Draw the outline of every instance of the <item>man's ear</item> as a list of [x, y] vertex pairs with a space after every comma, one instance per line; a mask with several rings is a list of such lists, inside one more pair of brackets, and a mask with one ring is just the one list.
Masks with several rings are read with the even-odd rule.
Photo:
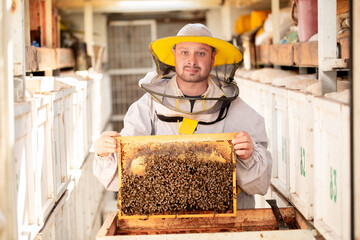
[[217, 53], [217, 51], [218, 50], [214, 49], [211, 54], [212, 62], [212, 67], [214, 65], [215, 61], [215, 57]]

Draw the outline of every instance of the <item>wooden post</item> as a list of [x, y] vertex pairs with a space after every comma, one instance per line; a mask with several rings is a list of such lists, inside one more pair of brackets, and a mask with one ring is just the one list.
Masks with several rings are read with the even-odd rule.
[[352, 99], [353, 107], [352, 132], [353, 140], [352, 144], [353, 158], [353, 167], [352, 165], [353, 173], [353, 198], [354, 208], [352, 212], [354, 217], [353, 230], [354, 233], [353, 238], [359, 240], [360, 238], [360, 151], [359, 147], [360, 141], [360, 70], [359, 66], [360, 62], [360, 17], [359, 13], [360, 9], [360, 1], [352, 1], [352, 14], [353, 22], [352, 31], [353, 37], [352, 41], [353, 51], [352, 53], [353, 61], [352, 65], [353, 77], [352, 81], [353, 85]]
[[318, 50], [319, 72], [319, 77], [322, 94], [323, 95], [327, 93], [336, 91], [336, 79], [337, 73], [333, 69], [335, 65], [337, 43], [336, 34], [336, 1], [318, 0]]
[[45, 30], [46, 42], [45, 46], [49, 48], [51, 48], [53, 47], [53, 43], [52, 26], [52, 0], [45, 0]]
[[12, 28], [13, 40], [13, 59], [14, 91], [14, 101], [24, 101], [25, 99], [25, 39], [24, 6], [24, 1], [20, 0], [13, 0], [12, 3], [11, 14], [12, 26], [17, 26]]
[[[52, 48], [53, 46], [53, 40], [52, 25], [53, 27], [52, 18], [52, 0], [45, 0], [45, 46], [49, 48]], [[52, 76], [53, 74], [53, 70], [45, 70], [45, 76]]]
[[[223, 6], [221, 8], [221, 19], [223, 28], [222, 29], [222, 35], [224, 40], [231, 40], [232, 36], [232, 32], [230, 26], [232, 26], [231, 19], [231, 7], [232, 7], [229, 1], [230, 0], [225, 0], [225, 2]], [[224, 27], [227, 26], [229, 27]]]
[[14, 131], [13, 122], [14, 116], [13, 111], [13, 77], [12, 50], [10, 43], [12, 39], [10, 34], [12, 21], [10, 14], [12, 0], [5, 0], [0, 2], [0, 83], [0, 155], [0, 190], [3, 194], [0, 194], [0, 240], [17, 239], [16, 211], [15, 192], [12, 158], [12, 148], [14, 141]]
[[271, 3], [272, 18], [273, 28], [273, 44], [277, 44], [280, 43], [280, 19], [279, 14], [280, 4], [280, 0], [272, 0]]
[[24, 21], [25, 23], [24, 27], [25, 35], [25, 46], [29, 46], [31, 45], [31, 41], [30, 32], [31, 31], [30, 26], [30, 5], [29, 0], [24, 0]]
[[85, 40], [87, 47], [87, 54], [92, 57], [92, 66], [94, 66], [94, 60], [93, 45], [94, 41], [93, 34], [93, 12], [92, 1], [90, 0], [85, 0], [84, 5], [84, 20]]

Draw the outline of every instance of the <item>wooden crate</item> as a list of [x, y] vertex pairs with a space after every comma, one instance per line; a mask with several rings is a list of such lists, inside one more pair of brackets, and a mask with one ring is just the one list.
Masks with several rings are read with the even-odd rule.
[[46, 22], [51, 20], [52, 24], [51, 26], [52, 38], [52, 47], [58, 47], [59, 43], [59, 16], [57, 8], [53, 4], [51, 10], [51, 18], [47, 19], [45, 13], [45, 1], [41, 0], [29, 0], [30, 28], [30, 38], [31, 42], [36, 41], [41, 46], [45, 46], [50, 39], [46, 39]]
[[274, 45], [270, 45], [269, 50], [269, 60], [271, 64], [278, 65], [284, 65], [291, 66], [294, 64], [293, 61], [294, 52], [293, 48], [293, 44], [276, 44]]
[[[233, 145], [231, 141], [234, 137], [236, 133], [226, 133], [222, 134], [202, 134], [182, 135], [152, 136], [118, 137], [119, 183], [120, 188], [119, 193], [119, 218], [125, 219], [162, 218], [194, 217], [233, 216], [236, 214], [236, 159], [234, 153]], [[206, 205], [203, 199], [218, 194], [218, 190], [213, 188], [209, 183], [210, 179], [206, 180], [208, 175], [202, 175], [196, 174], [198, 167], [202, 169], [198, 171], [203, 173], [212, 166], [212, 170], [219, 169], [230, 176], [226, 175], [226, 179], [230, 179], [229, 185], [221, 191], [225, 191], [230, 194], [224, 197], [222, 201], [230, 200], [223, 205], [218, 205], [219, 201], [212, 204], [214, 205]], [[131, 181], [140, 181], [143, 186], [131, 191], [128, 203], [125, 196], [128, 196], [122, 193], [123, 189], [131, 189]], [[199, 184], [205, 188], [201, 188], [194, 199], [192, 194], [191, 186], [196, 186]], [[172, 162], [161, 165], [164, 161], [171, 157], [175, 157]], [[174, 172], [170, 171], [177, 166], [185, 171]], [[193, 197], [182, 202], [179, 199], [188, 195]], [[169, 179], [158, 180], [163, 176], [169, 172]], [[157, 163], [159, 159], [153, 154], [166, 156]], [[144, 212], [144, 215], [135, 211], [135, 205], [138, 206], [140, 212]], [[131, 200], [131, 207], [126, 208], [125, 203], [130, 204]], [[168, 208], [162, 209], [161, 206], [165, 206], [166, 201]], [[154, 160], [155, 162], [154, 167], [149, 167]], [[169, 165], [169, 170], [161, 171]], [[225, 167], [231, 167], [231, 169], [224, 171]], [[154, 168], [156, 168], [151, 175], [149, 172]], [[183, 188], [185, 182], [190, 184]], [[134, 212], [125, 212], [129, 209]], [[158, 193], [155, 195], [150, 195], [154, 192]], [[147, 163], [147, 159], [153, 159]], [[194, 162], [194, 165], [186, 164]], [[134, 197], [134, 194], [142, 197]], [[179, 158], [178, 165], [175, 163]], [[158, 201], [163, 203], [159, 206]], [[213, 184], [217, 186], [216, 180]], [[171, 151], [171, 156], [167, 155]], [[232, 199], [228, 199], [230, 195]]]
[[256, 47], [256, 60], [258, 64], [270, 64], [269, 57], [270, 56], [269, 51], [270, 46], [269, 44], [265, 44]]
[[312, 230], [310, 226], [306, 225], [301, 217], [292, 206], [287, 208], [279, 208], [284, 220], [290, 230], [278, 230], [278, 223], [271, 209], [257, 209], [237, 210], [235, 217], [209, 218], [181, 218], [149, 219], [140, 221], [133, 219], [124, 219], [118, 220], [117, 214], [109, 215], [96, 237], [97, 240], [122, 239], [122, 240], [129, 239], [187, 239], [214, 239], [218, 240], [229, 239], [300, 239], [298, 240], [313, 239], [316, 235], [316, 231]]
[[305, 67], [314, 67], [318, 66], [318, 43], [317, 41], [315, 42], [311, 42], [295, 43], [293, 52], [294, 58], [294, 63], [296, 66]]

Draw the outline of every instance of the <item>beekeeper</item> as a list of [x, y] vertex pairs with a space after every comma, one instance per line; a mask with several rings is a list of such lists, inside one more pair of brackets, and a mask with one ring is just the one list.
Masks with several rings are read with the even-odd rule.
[[[241, 190], [237, 197], [237, 205], [239, 209], [255, 208], [254, 194], [266, 194], [270, 183], [272, 159], [267, 147], [267, 136], [263, 118], [238, 96], [239, 91], [237, 85], [232, 80], [233, 74], [243, 57], [237, 48], [225, 41], [213, 37], [207, 27], [201, 24], [187, 24], [180, 30], [176, 36], [159, 39], [152, 42], [149, 47], [157, 66], [157, 72], [148, 74], [138, 83], [147, 92], [140, 99], [131, 105], [124, 119], [124, 127], [120, 133], [112, 131], [105, 132], [95, 141], [94, 146], [96, 154], [93, 172], [108, 190], [119, 191], [116, 153], [117, 149], [115, 137], [122, 136], [155, 135], [169, 135], [207, 133], [238, 133], [233, 140], [235, 152], [237, 156], [237, 183]], [[215, 75], [211, 74], [212, 69], [220, 65], [233, 66], [232, 71], [228, 78], [222, 79]]]

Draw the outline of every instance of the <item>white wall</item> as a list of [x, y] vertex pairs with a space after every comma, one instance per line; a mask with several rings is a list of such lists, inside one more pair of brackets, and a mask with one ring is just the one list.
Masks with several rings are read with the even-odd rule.
[[206, 24], [212, 32], [214, 37], [226, 40], [230, 40], [232, 36], [237, 35], [235, 28], [236, 21], [239, 17], [243, 15], [250, 14], [251, 12], [250, 10], [237, 8], [233, 6], [223, 6], [222, 8], [214, 9], [208, 11], [206, 15]]

